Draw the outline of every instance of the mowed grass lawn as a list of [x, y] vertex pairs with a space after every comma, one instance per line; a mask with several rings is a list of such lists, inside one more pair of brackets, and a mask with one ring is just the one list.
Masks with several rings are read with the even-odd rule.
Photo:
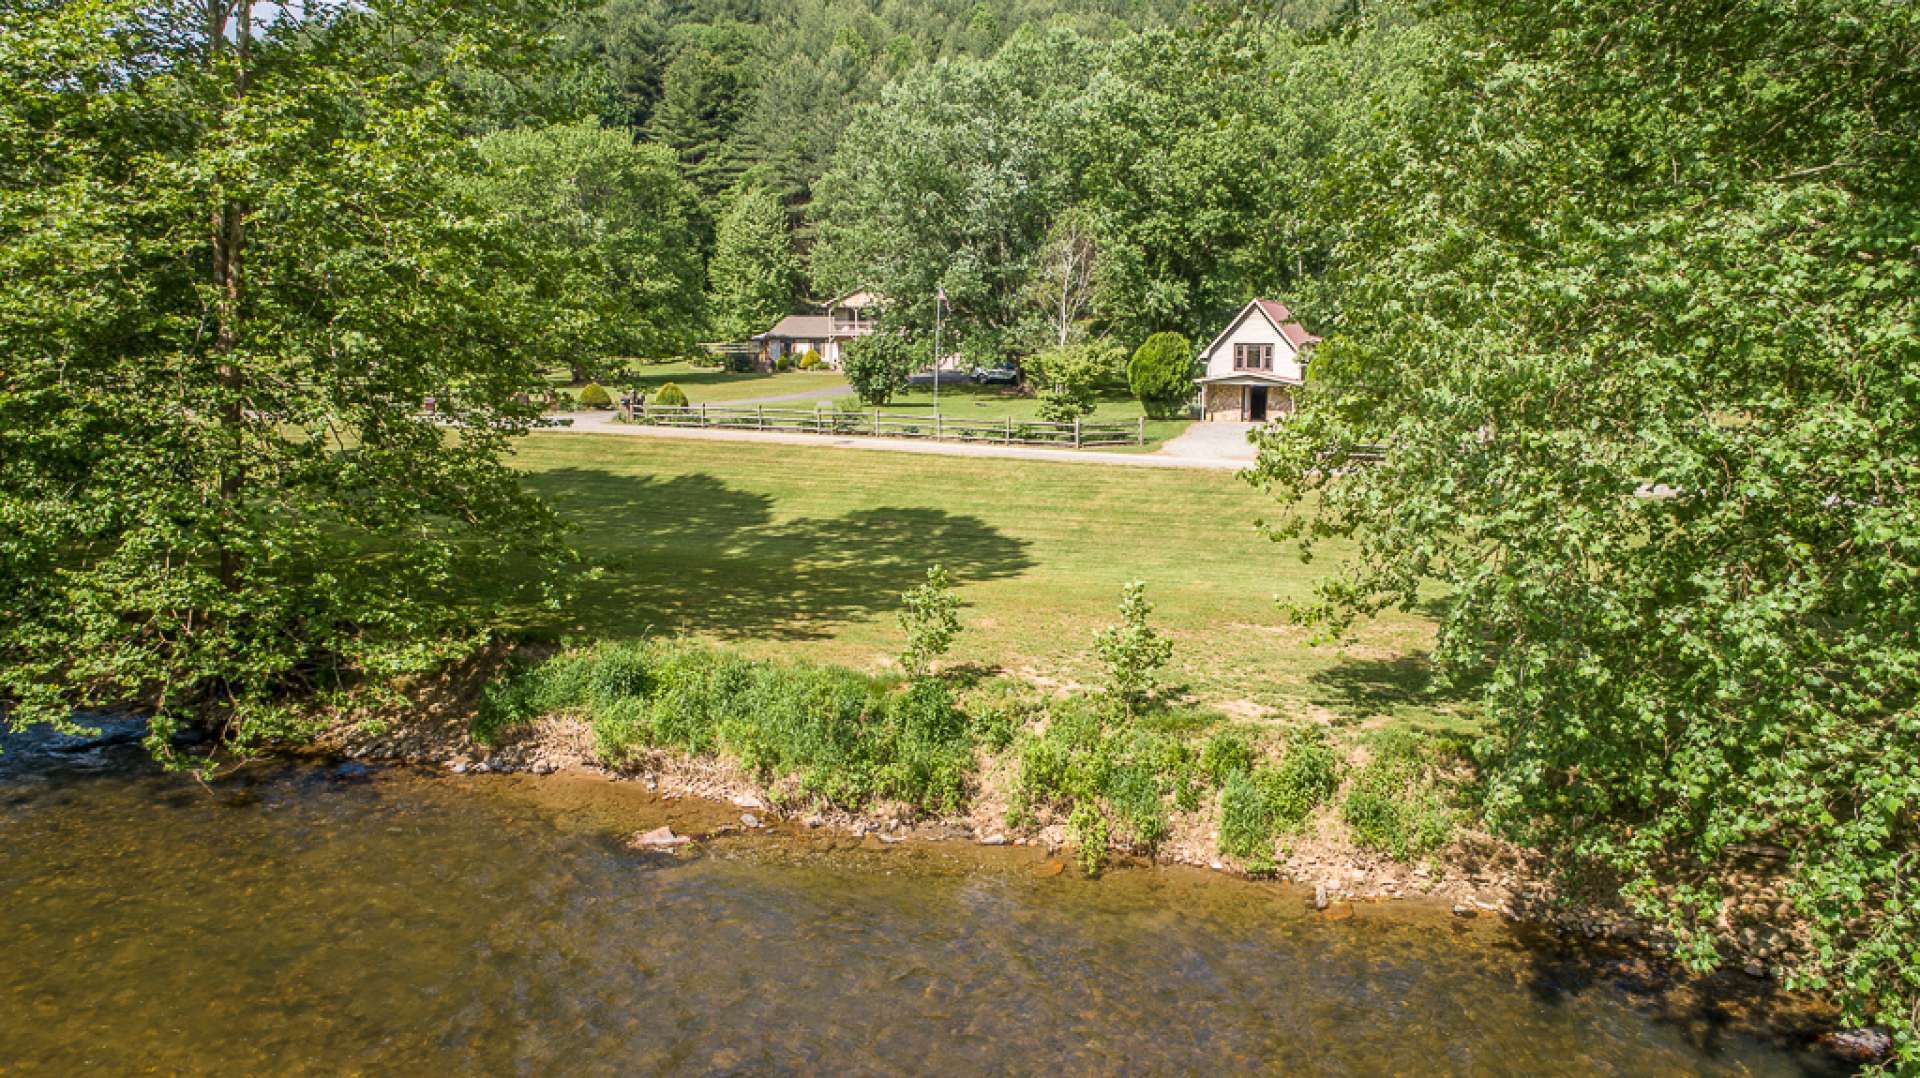
[[1052, 684], [1097, 682], [1089, 646], [1094, 630], [1112, 622], [1123, 582], [1145, 580], [1158, 623], [1177, 645], [1170, 680], [1229, 713], [1371, 725], [1389, 719], [1451, 724], [1457, 717], [1429, 688], [1426, 661], [1434, 626], [1421, 614], [1394, 614], [1364, 626], [1347, 646], [1310, 646], [1308, 630], [1289, 624], [1275, 600], [1303, 599], [1341, 552], [1328, 548], [1310, 566], [1258, 533], [1255, 520], [1275, 507], [1234, 475], [1220, 472], [928, 456], [843, 449], [548, 434], [528, 437], [517, 455], [531, 482], [577, 529], [573, 543], [600, 573], [562, 615], [502, 610], [505, 621], [591, 639], [686, 633], [763, 655], [885, 669], [900, 647], [899, 596], [935, 563], [947, 566], [965, 603], [963, 633], [950, 660]]
[[802, 392], [844, 390], [847, 384], [839, 372], [827, 370], [771, 373], [759, 372], [735, 373], [709, 367], [696, 367], [684, 361], [668, 363], [637, 365], [632, 376], [621, 380], [621, 386], [630, 385], [644, 389], [651, 395], [668, 382], [678, 385], [693, 403], [715, 403]]
[[[1001, 386], [978, 385], [962, 380], [953, 383], [943, 377], [939, 391], [939, 412], [945, 419], [993, 422], [1011, 418], [1015, 423], [1040, 420], [1038, 399], [1023, 391]], [[1139, 401], [1124, 391], [1103, 392], [1095, 401], [1094, 411], [1083, 418], [1083, 422], [1135, 424], [1144, 417]], [[881, 412], [931, 417], [934, 411], [933, 387], [916, 385], [895, 396]], [[1192, 419], [1146, 419], [1144, 424], [1145, 450], [1149, 452], [1188, 428]], [[853, 410], [866, 410], [866, 406], [851, 394], [835, 402], [837, 407]]]

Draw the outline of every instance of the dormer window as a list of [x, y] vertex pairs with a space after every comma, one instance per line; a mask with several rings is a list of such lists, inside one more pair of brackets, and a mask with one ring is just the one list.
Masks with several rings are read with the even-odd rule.
[[1234, 370], [1271, 371], [1273, 362], [1273, 346], [1269, 343], [1242, 343], [1234, 345]]

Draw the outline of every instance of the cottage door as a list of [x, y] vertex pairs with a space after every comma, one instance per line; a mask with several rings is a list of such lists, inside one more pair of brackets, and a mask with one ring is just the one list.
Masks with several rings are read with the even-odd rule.
[[1268, 388], [1263, 386], [1247, 388], [1246, 407], [1246, 419], [1253, 422], [1263, 422], [1267, 421], [1268, 397]]

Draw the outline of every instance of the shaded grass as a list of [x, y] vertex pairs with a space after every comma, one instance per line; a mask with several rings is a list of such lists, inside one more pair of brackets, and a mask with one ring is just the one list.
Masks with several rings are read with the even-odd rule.
[[505, 627], [614, 640], [677, 634], [733, 643], [750, 653], [884, 670], [901, 644], [893, 616], [901, 595], [936, 561], [948, 567], [963, 602], [963, 631], [949, 662], [1068, 683], [1092, 681], [1091, 633], [1114, 620], [1114, 605], [1125, 580], [1146, 580], [1156, 625], [1176, 642], [1172, 676], [1200, 698], [1244, 713], [1248, 704], [1275, 708], [1285, 719], [1359, 725], [1367, 720], [1444, 725], [1458, 722], [1451, 701], [1428, 691], [1424, 663], [1433, 625], [1425, 615], [1392, 613], [1364, 626], [1344, 647], [1309, 647], [1307, 631], [1288, 624], [1274, 600], [1307, 600], [1314, 581], [1348, 552], [1329, 542], [1310, 566], [1259, 534], [1255, 522], [1273, 506], [1231, 474], [1042, 462], [865, 453], [834, 449], [566, 434], [529, 436], [517, 456], [531, 483], [575, 526], [574, 543], [598, 574], [566, 610], [555, 613], [501, 599], [492, 613]]

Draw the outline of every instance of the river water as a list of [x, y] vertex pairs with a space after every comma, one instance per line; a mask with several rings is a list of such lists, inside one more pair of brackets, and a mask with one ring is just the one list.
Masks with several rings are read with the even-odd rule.
[[27, 774], [0, 783], [0, 1072], [60, 1074], [143, 1071], [465, 1073], [761, 1073], [1198, 1072], [1566, 1074], [1807, 1073], [1831, 1064], [1716, 994], [1654, 987], [1617, 958], [1557, 952], [1495, 920], [1401, 906], [1361, 906], [1347, 916], [1314, 914], [1296, 891], [1177, 868], [1130, 868], [1087, 881], [1037, 850], [934, 843], [867, 848], [805, 832], [719, 836], [673, 854], [628, 850], [624, 836], [663, 823], [698, 834], [732, 820], [737, 809], [656, 799], [637, 785], [582, 777], [468, 776], [281, 763], [206, 786], [127, 765]]

